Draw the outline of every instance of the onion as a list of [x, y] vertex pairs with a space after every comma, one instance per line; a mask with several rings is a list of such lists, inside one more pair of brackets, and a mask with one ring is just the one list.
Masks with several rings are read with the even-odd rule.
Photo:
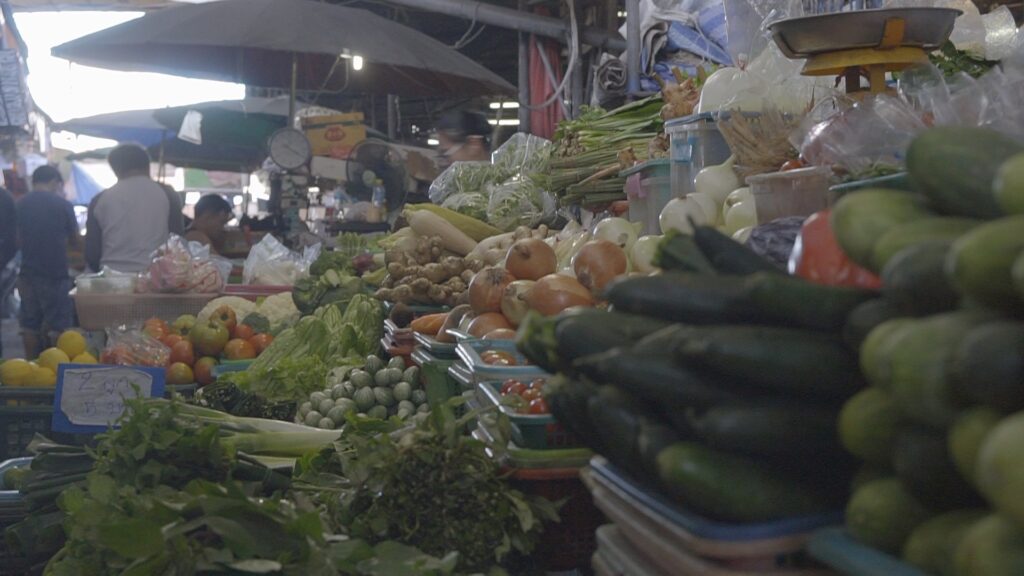
[[725, 202], [717, 202], [710, 195], [703, 193], [696, 192], [687, 195], [687, 199], [696, 202], [704, 212], [708, 225], [715, 226], [722, 217], [722, 208]]
[[488, 333], [482, 338], [485, 340], [514, 340], [517, 335], [516, 331], [511, 329], [501, 328]]
[[734, 234], [743, 228], [756, 226], [758, 224], [757, 219], [755, 203], [751, 201], [741, 201], [728, 208], [730, 209], [726, 212], [724, 225], [726, 233], [730, 235]]
[[530, 290], [535, 286], [535, 282], [530, 280], [517, 280], [512, 282], [505, 288], [500, 307], [502, 313], [514, 326], [518, 326], [529, 310], [529, 306], [527, 299]]
[[660, 213], [659, 222], [662, 233], [667, 234], [671, 229], [689, 235], [693, 235], [693, 226], [708, 225], [707, 214], [697, 201], [689, 197], [684, 198], [675, 198], [669, 201]]
[[638, 226], [622, 218], [608, 218], [598, 223], [594, 230], [593, 238], [610, 241], [626, 251], [630, 250], [638, 237]]
[[573, 263], [575, 273], [579, 283], [588, 289], [596, 296], [600, 297], [606, 285], [615, 278], [626, 273], [628, 264], [626, 255], [622, 248], [611, 242], [604, 240], [592, 240], [586, 244], [575, 257]]
[[717, 211], [721, 211], [722, 206], [730, 193], [743, 185], [733, 169], [734, 157], [730, 157], [726, 162], [720, 165], [707, 167], [701, 170], [695, 178], [695, 192], [707, 194], [717, 206]]
[[557, 259], [554, 249], [542, 240], [534, 238], [528, 238], [517, 241], [509, 248], [506, 258], [505, 267], [515, 278], [535, 281], [556, 271]]
[[485, 335], [499, 329], [512, 329], [511, 325], [505, 317], [501, 313], [488, 312], [480, 315], [474, 318], [469, 324], [467, 330], [469, 334], [477, 338], [481, 338]]
[[474, 312], [480, 314], [500, 311], [501, 300], [505, 289], [515, 279], [505, 268], [494, 267], [481, 270], [474, 276], [469, 285], [470, 299], [470, 304]]
[[664, 236], [652, 236], [644, 236], [638, 239], [631, 252], [631, 260], [635, 271], [644, 274], [654, 272], [657, 268], [654, 264], [654, 258], [658, 247]]
[[546, 316], [555, 315], [568, 308], [576, 306], [593, 306], [593, 301], [590, 291], [575, 279], [561, 274], [552, 274], [540, 279], [528, 293], [527, 298], [530, 308]]

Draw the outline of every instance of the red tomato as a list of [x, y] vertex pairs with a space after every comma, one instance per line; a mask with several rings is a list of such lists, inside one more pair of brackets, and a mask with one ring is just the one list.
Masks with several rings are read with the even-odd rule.
[[534, 388], [529, 388], [522, 391], [520, 395], [523, 399], [531, 402], [536, 399], [541, 397], [541, 390]]
[[520, 383], [514, 379], [507, 379], [502, 385], [500, 390], [502, 395], [507, 395], [511, 387]]
[[514, 395], [518, 396], [527, 388], [522, 382], [514, 381], [507, 389], [503, 389], [502, 395]]
[[546, 380], [538, 378], [533, 380], [529, 385], [529, 388], [543, 389]]
[[250, 340], [254, 335], [255, 337], [255, 332], [252, 327], [244, 324], [237, 324], [231, 332], [234, 339]]
[[528, 410], [530, 414], [545, 414], [549, 413], [548, 406], [545, 399], [541, 398], [536, 398], [530, 402]]
[[493, 350], [489, 350], [484, 352], [481, 356], [482, 361], [487, 364], [497, 366], [516, 366], [516, 359], [511, 353], [502, 351]]
[[273, 336], [266, 334], [257, 334], [247, 340], [252, 344], [256, 351], [257, 355], [261, 354], [265, 350], [268, 348], [273, 341]]
[[181, 340], [172, 347], [169, 360], [170, 364], [182, 363], [191, 367], [195, 362], [195, 356], [192, 342], [185, 340]]
[[797, 276], [820, 284], [840, 286], [853, 286], [876, 290], [881, 287], [881, 281], [876, 275], [852, 262], [843, 252], [836, 239], [829, 220], [830, 211], [826, 210], [814, 214], [805, 221], [797, 238], [789, 262], [789, 269]]

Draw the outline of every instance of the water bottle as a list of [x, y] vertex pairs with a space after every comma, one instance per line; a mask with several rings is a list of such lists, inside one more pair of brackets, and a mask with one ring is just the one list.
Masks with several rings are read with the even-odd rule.
[[380, 221], [386, 221], [388, 212], [386, 201], [386, 190], [381, 179], [377, 179], [372, 189], [372, 195], [371, 202], [374, 208], [374, 212], [379, 214]]

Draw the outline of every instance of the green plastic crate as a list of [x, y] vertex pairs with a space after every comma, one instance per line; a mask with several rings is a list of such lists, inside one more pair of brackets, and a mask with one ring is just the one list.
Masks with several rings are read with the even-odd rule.
[[512, 424], [513, 441], [522, 448], [534, 450], [548, 450], [581, 447], [582, 443], [559, 423], [552, 415], [526, 415], [517, 413], [509, 407], [501, 404], [500, 382], [489, 381], [478, 384], [481, 395], [507, 415]]

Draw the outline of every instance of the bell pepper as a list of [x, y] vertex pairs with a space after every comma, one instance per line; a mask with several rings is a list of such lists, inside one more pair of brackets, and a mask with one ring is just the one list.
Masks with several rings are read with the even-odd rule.
[[829, 209], [814, 214], [805, 221], [798, 236], [789, 261], [789, 269], [790, 273], [810, 281], [827, 285], [859, 287], [876, 290], [881, 287], [881, 281], [878, 276], [854, 263], [844, 253], [837, 242], [829, 220]]

